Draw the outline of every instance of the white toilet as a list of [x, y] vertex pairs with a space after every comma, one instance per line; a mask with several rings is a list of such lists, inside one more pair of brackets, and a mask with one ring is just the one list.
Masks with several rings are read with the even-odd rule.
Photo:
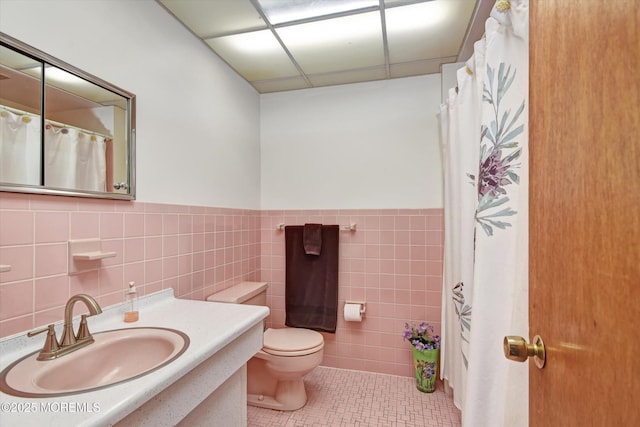
[[[323, 359], [324, 340], [321, 333], [307, 329], [286, 327], [279, 329], [265, 329], [263, 347], [247, 364], [247, 380], [248, 404], [255, 406], [285, 411], [297, 410], [305, 405], [307, 400], [303, 377], [321, 363]], [[209, 301], [266, 306], [267, 282], [243, 282], [207, 297]]]

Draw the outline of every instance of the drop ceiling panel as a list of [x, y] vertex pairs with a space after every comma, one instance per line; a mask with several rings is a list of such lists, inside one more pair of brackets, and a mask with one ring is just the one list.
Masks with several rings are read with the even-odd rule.
[[257, 0], [271, 23], [276, 24], [301, 20], [322, 16], [346, 12], [352, 10], [378, 6], [379, 0], [357, 0], [321, 1], [279, 0]]
[[267, 93], [285, 91], [290, 90], [301, 89], [310, 87], [305, 80], [301, 77], [290, 77], [292, 78], [275, 79], [259, 81], [253, 81], [252, 84], [260, 93]]
[[381, 80], [386, 78], [386, 66], [380, 66], [366, 69], [353, 70], [330, 73], [314, 75], [309, 75], [308, 78], [314, 86], [325, 86], [342, 84], [359, 82]]
[[391, 64], [390, 69], [390, 77], [394, 78], [414, 76], [430, 74], [436, 73], [440, 73], [440, 66], [443, 64], [456, 62], [457, 56], [453, 56], [451, 57], [438, 58], [395, 64]]
[[254, 32], [244, 33], [205, 40], [223, 59], [248, 81], [265, 80], [299, 75], [297, 69], [270, 30], [262, 30]]
[[206, 38], [254, 29], [261, 29], [266, 28], [266, 24], [249, 0], [157, 0], [162, 4], [193, 31], [199, 37]]
[[398, 63], [442, 57], [454, 56], [458, 54], [470, 18], [474, 8], [473, 2], [453, 1], [433, 1], [424, 3], [386, 9], [386, 22], [390, 59], [390, 63]]
[[306, 74], [316, 74], [381, 65], [385, 63], [380, 16], [378, 12], [371, 12], [296, 25], [279, 28], [276, 31], [298, 63]]

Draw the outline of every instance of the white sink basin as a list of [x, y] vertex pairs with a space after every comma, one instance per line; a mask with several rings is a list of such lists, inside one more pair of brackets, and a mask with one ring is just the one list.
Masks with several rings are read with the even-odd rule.
[[136, 378], [149, 373], [171, 362], [181, 355], [189, 347], [189, 337], [176, 329], [144, 327], [113, 330], [93, 334], [95, 342], [85, 347], [56, 359], [47, 361], [36, 361], [39, 351], [26, 356], [6, 368], [0, 375], [0, 390], [8, 394], [23, 397], [48, 397], [73, 394], [94, 390]]

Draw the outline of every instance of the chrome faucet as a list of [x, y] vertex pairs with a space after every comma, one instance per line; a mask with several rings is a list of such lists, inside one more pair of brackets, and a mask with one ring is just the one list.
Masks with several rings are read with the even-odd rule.
[[[89, 331], [86, 318], [103, 312], [97, 301], [87, 294], [78, 294], [71, 297], [67, 302], [65, 308], [65, 317], [62, 336], [58, 343], [53, 323], [44, 328], [26, 334], [30, 337], [46, 331], [47, 335], [43, 348], [39, 354], [36, 360], [51, 360], [60, 357], [92, 343], [94, 339]], [[83, 301], [90, 313], [81, 315], [81, 320], [77, 335], [73, 332], [73, 309], [76, 302]]]

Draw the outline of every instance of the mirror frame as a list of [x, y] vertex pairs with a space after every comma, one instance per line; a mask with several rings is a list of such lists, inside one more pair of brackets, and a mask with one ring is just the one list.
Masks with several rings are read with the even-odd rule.
[[[0, 191], [40, 194], [126, 200], [136, 200], [136, 167], [135, 163], [136, 155], [136, 125], [136, 96], [132, 93], [116, 86], [33, 47], [22, 42], [0, 31], [0, 42], [26, 55], [75, 75], [93, 84], [120, 95], [127, 100], [126, 121], [127, 154], [126, 159], [127, 163], [126, 168], [128, 176], [128, 193], [104, 192], [47, 187], [43, 185], [36, 185], [5, 183], [0, 183]], [[41, 115], [46, 117], [46, 112], [43, 105]]]

